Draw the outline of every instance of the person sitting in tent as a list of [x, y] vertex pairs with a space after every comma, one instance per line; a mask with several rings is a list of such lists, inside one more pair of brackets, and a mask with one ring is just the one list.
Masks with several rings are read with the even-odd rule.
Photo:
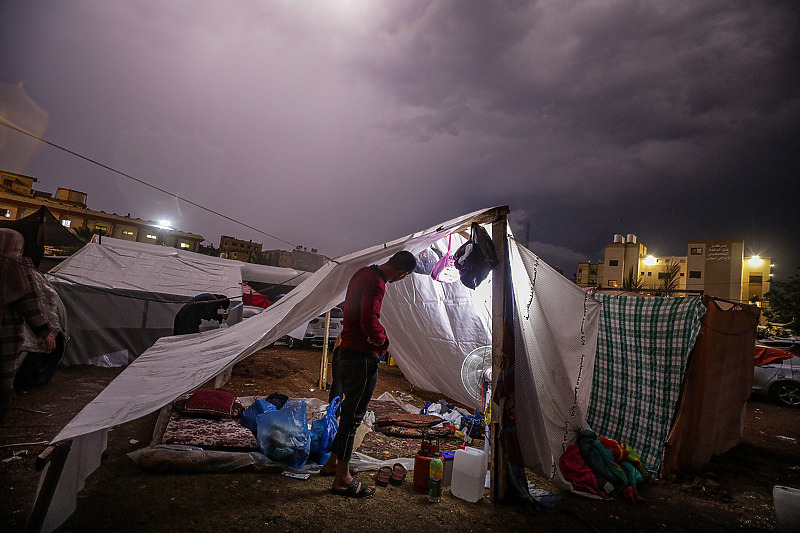
[[14, 398], [14, 379], [16, 372], [17, 362], [23, 342], [23, 323], [27, 324], [33, 333], [44, 340], [47, 354], [55, 350], [56, 343], [49, 324], [43, 313], [43, 296], [37, 292], [36, 288], [34, 267], [30, 259], [22, 256], [25, 243], [24, 238], [18, 231], [2, 228], [0, 232], [0, 411], [0, 425], [4, 422]]
[[194, 297], [180, 309], [175, 318], [174, 322], [173, 335], [181, 335], [195, 333], [199, 333], [202, 320], [214, 320], [221, 323], [223, 319], [223, 313], [230, 307], [230, 300], [222, 294], [216, 294], [204, 293]]
[[356, 432], [365, 414], [368, 403], [376, 386], [378, 374], [378, 359], [388, 349], [389, 341], [379, 319], [386, 284], [401, 280], [416, 269], [416, 258], [410, 252], [402, 251], [395, 254], [384, 264], [364, 267], [357, 271], [349, 281], [343, 308], [344, 314], [341, 343], [338, 349], [338, 359], [333, 370], [335, 386], [340, 381], [343, 398], [340, 408], [339, 428], [333, 442], [333, 453], [320, 471], [321, 475], [335, 475], [331, 490], [334, 494], [356, 498], [369, 497], [374, 494], [375, 489], [354, 478], [349, 466]]

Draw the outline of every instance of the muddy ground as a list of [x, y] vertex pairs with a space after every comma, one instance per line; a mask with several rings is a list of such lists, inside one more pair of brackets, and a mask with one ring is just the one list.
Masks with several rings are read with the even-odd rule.
[[[111, 429], [107, 454], [100, 468], [88, 480], [78, 499], [77, 510], [59, 531], [68, 532], [120, 532], [389, 531], [393, 532], [468, 531], [765, 531], [776, 530], [772, 493], [773, 485], [800, 486], [800, 410], [782, 407], [758, 398], [748, 403], [746, 429], [740, 444], [712, 461], [703, 471], [667, 480], [654, 480], [639, 490], [646, 502], [635, 507], [621, 501], [594, 501], [563, 493], [556, 514], [532, 513], [518, 505], [493, 505], [486, 496], [475, 505], [453, 497], [446, 487], [440, 504], [432, 504], [409, 483], [379, 489], [373, 499], [348, 500], [329, 492], [331, 478], [290, 479], [274, 473], [158, 474], [143, 471], [125, 455], [150, 443], [158, 413]], [[0, 532], [21, 531], [31, 508], [39, 476], [34, 467], [36, 456], [64, 425], [121, 370], [90, 367], [63, 367], [47, 387], [20, 393], [0, 437]], [[291, 396], [326, 398], [328, 393], [318, 389], [320, 347], [294, 351], [279, 344], [261, 351], [237, 366], [224, 389], [239, 395], [266, 395], [277, 391]], [[397, 367], [382, 365], [376, 393], [400, 391], [412, 395], [418, 405], [440, 398], [412, 388]], [[363, 472], [358, 477], [373, 484], [372, 474]], [[531, 478], [538, 486], [553, 489], [542, 480]]]

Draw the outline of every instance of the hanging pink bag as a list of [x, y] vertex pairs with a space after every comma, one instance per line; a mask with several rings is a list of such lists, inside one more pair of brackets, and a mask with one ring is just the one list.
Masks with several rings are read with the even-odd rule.
[[450, 251], [451, 243], [451, 235], [448, 238], [448, 251], [435, 265], [431, 273], [432, 278], [443, 283], [452, 283], [460, 279], [460, 274], [455, 265], [455, 260]]

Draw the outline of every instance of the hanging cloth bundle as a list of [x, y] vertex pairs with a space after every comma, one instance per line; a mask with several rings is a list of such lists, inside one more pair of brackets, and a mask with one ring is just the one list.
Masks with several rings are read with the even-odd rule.
[[487, 231], [478, 223], [472, 222], [470, 239], [461, 246], [453, 256], [455, 260], [455, 267], [459, 272], [462, 283], [469, 288], [474, 289], [487, 277], [489, 273], [498, 263], [497, 257], [493, 243]]

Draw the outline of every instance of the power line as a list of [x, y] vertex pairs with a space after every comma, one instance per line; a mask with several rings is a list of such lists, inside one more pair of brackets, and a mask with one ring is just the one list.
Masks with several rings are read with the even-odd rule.
[[171, 192], [109, 166], [54, 143], [18, 127], [10, 123], [0, 115], [0, 123], [8, 128], [23, 134], [58, 149], [124, 177], [185, 202], [196, 207], [269, 237], [296, 248], [298, 245], [266, 232], [200, 204]]

